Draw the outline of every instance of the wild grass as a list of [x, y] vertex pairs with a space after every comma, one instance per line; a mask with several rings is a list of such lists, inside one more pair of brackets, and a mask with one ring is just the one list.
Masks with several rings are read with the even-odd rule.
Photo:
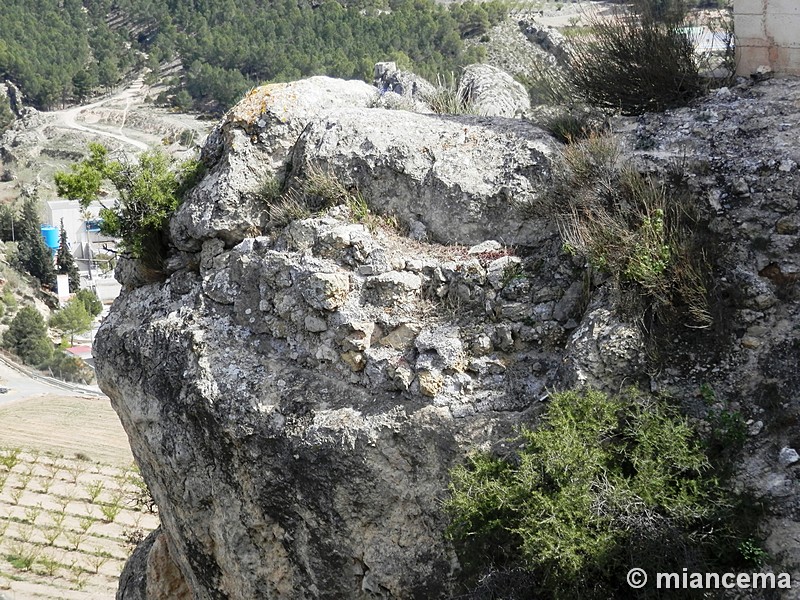
[[619, 295], [618, 308], [642, 323], [684, 323], [694, 327], [709, 327], [712, 321], [708, 300], [710, 270], [705, 255], [697, 240], [698, 225], [691, 196], [648, 175], [643, 175], [630, 166], [620, 164], [619, 147], [611, 136], [590, 135], [587, 139], [567, 145], [555, 167], [555, 184], [550, 195], [538, 209], [556, 215], [565, 251], [585, 257], [590, 267], [610, 275]]
[[446, 76], [438, 75], [434, 91], [423, 98], [423, 100], [435, 114], [456, 115], [462, 115], [477, 114], [469, 98], [464, 97], [459, 91], [458, 80], [453, 72]]
[[373, 231], [382, 227], [398, 229], [397, 219], [377, 215], [371, 211], [367, 200], [355, 186], [348, 187], [332, 172], [314, 164], [308, 164], [294, 186], [282, 191], [280, 186], [267, 182], [263, 188], [268, 191], [262, 194], [269, 207], [270, 227], [277, 228], [284, 227], [294, 220], [304, 219], [323, 214], [335, 206], [347, 207], [350, 217], [354, 222], [363, 224]]
[[[692, 41], [682, 29], [680, 21], [671, 18], [658, 20], [646, 11], [637, 14], [628, 14], [620, 12], [611, 18], [590, 17], [592, 36], [573, 38], [570, 53], [570, 69], [566, 72], [570, 87], [582, 100], [591, 105], [628, 114], [639, 114], [683, 106], [706, 91], [704, 83], [701, 79]], [[656, 4], [647, 0], [642, 5], [650, 6]]]

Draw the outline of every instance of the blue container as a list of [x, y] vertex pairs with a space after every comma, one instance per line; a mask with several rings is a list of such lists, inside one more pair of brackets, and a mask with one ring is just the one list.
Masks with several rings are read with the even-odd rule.
[[47, 246], [53, 251], [59, 250], [60, 242], [60, 232], [58, 228], [47, 225], [41, 225], [41, 233]]

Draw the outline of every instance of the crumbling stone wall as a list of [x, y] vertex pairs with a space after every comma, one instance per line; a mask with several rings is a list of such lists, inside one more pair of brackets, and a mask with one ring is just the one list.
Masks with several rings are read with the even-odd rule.
[[800, 75], [800, 3], [796, 0], [734, 0], [734, 21], [737, 47], [738, 73], [742, 75], [748, 75], [764, 64], [777, 72]]

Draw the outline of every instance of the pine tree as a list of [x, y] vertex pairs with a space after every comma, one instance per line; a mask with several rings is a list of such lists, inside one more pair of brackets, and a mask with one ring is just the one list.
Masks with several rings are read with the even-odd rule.
[[70, 336], [70, 345], [74, 344], [74, 335], [90, 331], [92, 323], [92, 317], [89, 313], [81, 300], [77, 298], [74, 298], [67, 303], [65, 307], [55, 313], [50, 320], [50, 327], [58, 330]]
[[38, 278], [42, 285], [51, 288], [55, 287], [56, 281], [55, 272], [51, 253], [42, 238], [36, 200], [32, 198], [27, 198], [24, 203], [21, 217], [17, 234], [18, 246], [17, 258], [20, 266], [34, 277]]
[[83, 303], [87, 311], [94, 317], [98, 316], [103, 311], [103, 305], [95, 291], [85, 288], [78, 291], [75, 297]]
[[66, 274], [69, 278], [69, 293], [76, 293], [80, 288], [80, 275], [74, 258], [69, 249], [66, 231], [64, 227], [63, 219], [61, 219], [60, 228], [60, 243], [56, 258], [56, 269], [58, 274]]
[[47, 329], [43, 318], [37, 310], [29, 305], [21, 309], [11, 322], [3, 337], [3, 346], [20, 356], [26, 364], [40, 365], [52, 356], [53, 346], [47, 336]]

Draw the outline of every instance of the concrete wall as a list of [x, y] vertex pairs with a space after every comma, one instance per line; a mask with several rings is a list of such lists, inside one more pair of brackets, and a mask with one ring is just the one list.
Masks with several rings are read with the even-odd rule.
[[738, 67], [737, 72], [741, 75], [748, 75], [762, 65], [769, 65], [775, 72], [800, 75], [800, 0], [734, 0], [734, 21], [737, 49]]

